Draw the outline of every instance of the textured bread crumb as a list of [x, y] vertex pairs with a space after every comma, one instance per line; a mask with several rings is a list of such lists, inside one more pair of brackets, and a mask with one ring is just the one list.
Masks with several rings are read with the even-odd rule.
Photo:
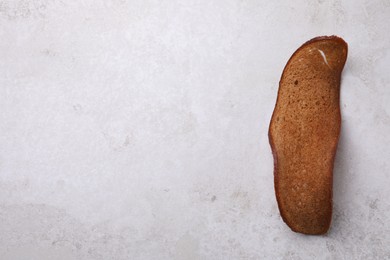
[[339, 135], [341, 122], [339, 102], [340, 84], [341, 73], [347, 57], [347, 45], [343, 40], [334, 36], [329, 37], [318, 37], [306, 43], [295, 52], [285, 67], [280, 82], [277, 101], [270, 124], [269, 135], [275, 162], [275, 187], [278, 204], [282, 217], [292, 230], [307, 234], [321, 234], [326, 232], [330, 226], [332, 207], [332, 179], [333, 163]]

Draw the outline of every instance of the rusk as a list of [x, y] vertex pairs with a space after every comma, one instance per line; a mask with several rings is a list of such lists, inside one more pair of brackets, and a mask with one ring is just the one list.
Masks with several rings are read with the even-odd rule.
[[341, 74], [347, 58], [348, 47], [344, 40], [335, 36], [324, 36], [315, 38], [303, 44], [291, 57], [284, 68], [279, 85], [277, 100], [269, 127], [269, 139], [274, 159], [274, 182], [277, 201], [282, 218], [291, 229], [296, 232], [313, 235], [326, 233], [330, 226], [332, 214], [332, 196], [333, 166], [339, 137], [341, 122], [339, 99]]

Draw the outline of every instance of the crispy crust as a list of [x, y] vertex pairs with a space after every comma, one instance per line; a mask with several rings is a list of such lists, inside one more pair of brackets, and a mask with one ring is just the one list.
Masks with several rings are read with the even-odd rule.
[[[277, 201], [281, 216], [284, 221], [293, 231], [309, 235], [318, 235], [326, 233], [330, 227], [331, 221], [329, 221], [325, 229], [315, 233], [299, 229], [286, 217], [285, 209], [281, 206], [281, 200], [279, 192], [278, 173], [278, 153], [275, 147], [275, 143], [272, 136], [271, 129], [271, 125], [275, 120], [275, 115], [276, 107], [279, 101], [280, 93], [281, 88], [280, 87], [284, 74], [285, 76], [286, 69], [297, 53], [304, 48], [311, 44], [320, 42], [321, 41], [335, 41], [344, 46], [348, 54], [348, 46], [346, 42], [341, 38], [336, 36], [320, 36], [312, 39], [306, 42], [295, 51], [288, 61], [283, 71], [279, 84], [278, 94], [273, 113], [271, 118], [269, 131], [268, 134], [270, 144], [274, 160], [274, 180], [275, 192]], [[330, 177], [332, 183], [333, 181], [333, 166], [337, 148], [339, 137], [339, 132], [332, 148], [332, 155], [331, 162], [332, 166], [329, 172], [327, 173]], [[335, 123], [341, 126], [341, 121], [340, 106], [338, 106], [338, 119]], [[330, 210], [327, 214], [329, 220], [331, 220], [332, 210], [332, 200], [330, 200]], [[339, 85], [341, 80], [341, 70], [340, 74], [338, 78]], [[341, 67], [341, 69], [345, 66], [346, 59], [345, 59]], [[330, 194], [332, 194], [332, 184], [330, 188]], [[339, 95], [337, 101], [339, 105]]]

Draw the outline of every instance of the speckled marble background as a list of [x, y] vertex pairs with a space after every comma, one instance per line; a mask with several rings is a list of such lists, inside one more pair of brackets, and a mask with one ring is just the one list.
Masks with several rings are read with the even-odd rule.
[[[281, 1], [229, 0], [220, 1], [102, 0], [65, 1], [60, 0], [0, 0], [0, 260], [83, 259], [333, 259], [390, 259], [390, 86], [390, 0]], [[332, 228], [326, 236], [304, 236], [291, 232], [280, 218], [273, 190], [273, 162], [267, 135], [269, 122], [275, 102], [281, 72], [290, 55], [304, 42], [315, 36], [337, 34], [349, 42], [349, 56], [343, 75], [341, 98], [343, 124], [334, 173], [334, 211]]]

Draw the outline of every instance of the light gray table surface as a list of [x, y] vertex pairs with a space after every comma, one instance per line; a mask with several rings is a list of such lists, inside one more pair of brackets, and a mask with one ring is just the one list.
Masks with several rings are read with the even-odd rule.
[[[274, 1], [234, 0], [219, 1], [103, 0], [64, 1], [58, 0], [0, 0], [0, 260], [83, 259], [93, 260], [110, 259], [390, 259], [390, 30], [390, 0]], [[349, 45], [349, 57], [343, 73], [341, 89], [342, 129], [334, 170], [334, 212], [331, 230], [324, 236], [305, 236], [291, 232], [281, 219], [276, 202], [273, 183], [273, 161], [267, 134], [282, 70], [292, 53], [304, 42], [317, 35], [341, 35]]]

